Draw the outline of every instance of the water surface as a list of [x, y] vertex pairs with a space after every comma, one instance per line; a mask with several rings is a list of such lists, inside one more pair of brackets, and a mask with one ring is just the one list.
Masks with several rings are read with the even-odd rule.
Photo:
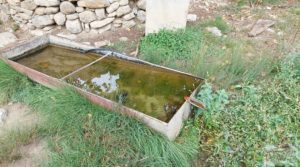
[[[189, 96], [202, 81], [202, 80], [194, 77], [168, 70], [119, 59], [112, 57], [107, 57], [83, 70], [67, 78], [66, 77], [66, 82], [98, 95], [109, 99], [163, 121], [168, 122], [185, 101], [183, 96]], [[82, 54], [75, 50], [50, 45], [30, 55], [20, 59], [17, 62], [31, 68], [53, 77], [60, 78], [67, 75], [85, 65], [88, 64], [101, 57], [100, 55], [92, 54]]]

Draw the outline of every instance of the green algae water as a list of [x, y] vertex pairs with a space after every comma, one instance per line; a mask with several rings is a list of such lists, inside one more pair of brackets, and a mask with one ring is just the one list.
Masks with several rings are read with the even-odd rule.
[[[176, 72], [135, 62], [124, 60], [114, 57], [106, 57], [100, 61], [84, 69], [65, 79], [68, 83], [92, 93], [96, 94], [153, 117], [165, 122], [169, 121], [184, 102], [184, 96], [189, 96], [203, 80], [198, 78]], [[53, 46], [49, 46], [31, 55], [16, 61], [19, 63], [54, 77], [62, 77], [95, 60], [101, 56], [93, 54], [82, 54], [75, 50]]]
[[48, 75], [56, 78], [60, 78], [72, 72], [81, 67], [90, 63], [99, 58], [99, 56], [94, 54], [82, 54], [76, 50], [68, 49], [65, 48], [52, 45], [50, 45], [46, 47], [39, 50], [34, 53], [22, 58], [17, 60], [16, 62], [31, 68]]

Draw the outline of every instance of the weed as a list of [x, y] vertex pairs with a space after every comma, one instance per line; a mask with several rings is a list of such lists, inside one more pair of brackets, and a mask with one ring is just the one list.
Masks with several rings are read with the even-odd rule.
[[273, 4], [271, 5], [277, 4], [283, 0], [234, 0], [238, 5], [239, 6], [250, 5], [248, 6], [253, 7], [258, 5], [262, 5]]
[[202, 23], [202, 27], [208, 27], [208, 26], [212, 27], [216, 27], [220, 30], [221, 30], [222, 33], [225, 34], [229, 33], [231, 30], [230, 26], [225, 22], [221, 16], [216, 16], [214, 20], [212, 20]]
[[[209, 122], [202, 118], [200, 120], [201, 124], [201, 150], [208, 151], [208, 158], [205, 160], [212, 166], [262, 166], [266, 164], [273, 166], [295, 166], [299, 165], [299, 153], [300, 149], [299, 136], [299, 130], [300, 104], [299, 100], [300, 88], [298, 71], [299, 69], [299, 62], [300, 54], [291, 56], [279, 66], [279, 73], [271, 80], [260, 81], [259, 85], [236, 85], [235, 92], [231, 92], [228, 104], [225, 96], [218, 92], [213, 91], [211, 87], [204, 87], [200, 93], [199, 100], [206, 101], [209, 105], [214, 104], [214, 108], [209, 107], [205, 110], [200, 112], [204, 113], [209, 112], [211, 118]], [[215, 99], [225, 99], [226, 103], [220, 103]]]
[[17, 24], [13, 24], [12, 28], [14, 32], [18, 31], [20, 28], [21, 27]]
[[190, 28], [191, 29], [174, 31], [168, 30], [163, 30], [156, 34], [150, 34], [141, 40], [141, 57], [147, 60], [158, 64], [169, 60], [173, 61], [176, 60], [181, 60], [188, 59], [193, 55], [194, 50], [198, 50], [202, 39], [201, 40], [202, 35], [196, 29]]
[[4, 24], [3, 23], [3, 22], [0, 18], [0, 25]]

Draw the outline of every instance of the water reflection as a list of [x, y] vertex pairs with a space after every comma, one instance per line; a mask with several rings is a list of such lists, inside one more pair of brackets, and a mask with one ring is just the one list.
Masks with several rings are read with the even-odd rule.
[[[91, 80], [92, 87], [96, 88], [102, 92], [105, 93], [111, 93], [115, 92], [118, 88], [117, 80], [120, 79], [119, 74], [115, 75], [114, 75], [109, 72], [108, 72], [105, 74], [100, 75], [100, 77], [96, 77], [92, 79]], [[82, 87], [87, 88], [90, 86], [86, 84], [88, 82], [80, 78], [77, 78], [77, 83], [81, 85]]]

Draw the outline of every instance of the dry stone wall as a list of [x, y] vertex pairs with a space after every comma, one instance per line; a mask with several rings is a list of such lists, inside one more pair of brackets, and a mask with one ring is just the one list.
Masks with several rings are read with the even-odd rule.
[[71, 33], [75, 34], [80, 33], [83, 31], [89, 32], [91, 31], [101, 33], [109, 30], [113, 28], [131, 28], [136, 25], [136, 22], [144, 23], [146, 18], [145, 9], [146, 11], [146, 0], [133, 1], [125, 0], [0, 0], [1, 7], [7, 9], [5, 12], [1, 12], [8, 16], [9, 16], [22, 27], [27, 27], [32, 30], [37, 29], [41, 29], [48, 31], [58, 26], [63, 26]]

